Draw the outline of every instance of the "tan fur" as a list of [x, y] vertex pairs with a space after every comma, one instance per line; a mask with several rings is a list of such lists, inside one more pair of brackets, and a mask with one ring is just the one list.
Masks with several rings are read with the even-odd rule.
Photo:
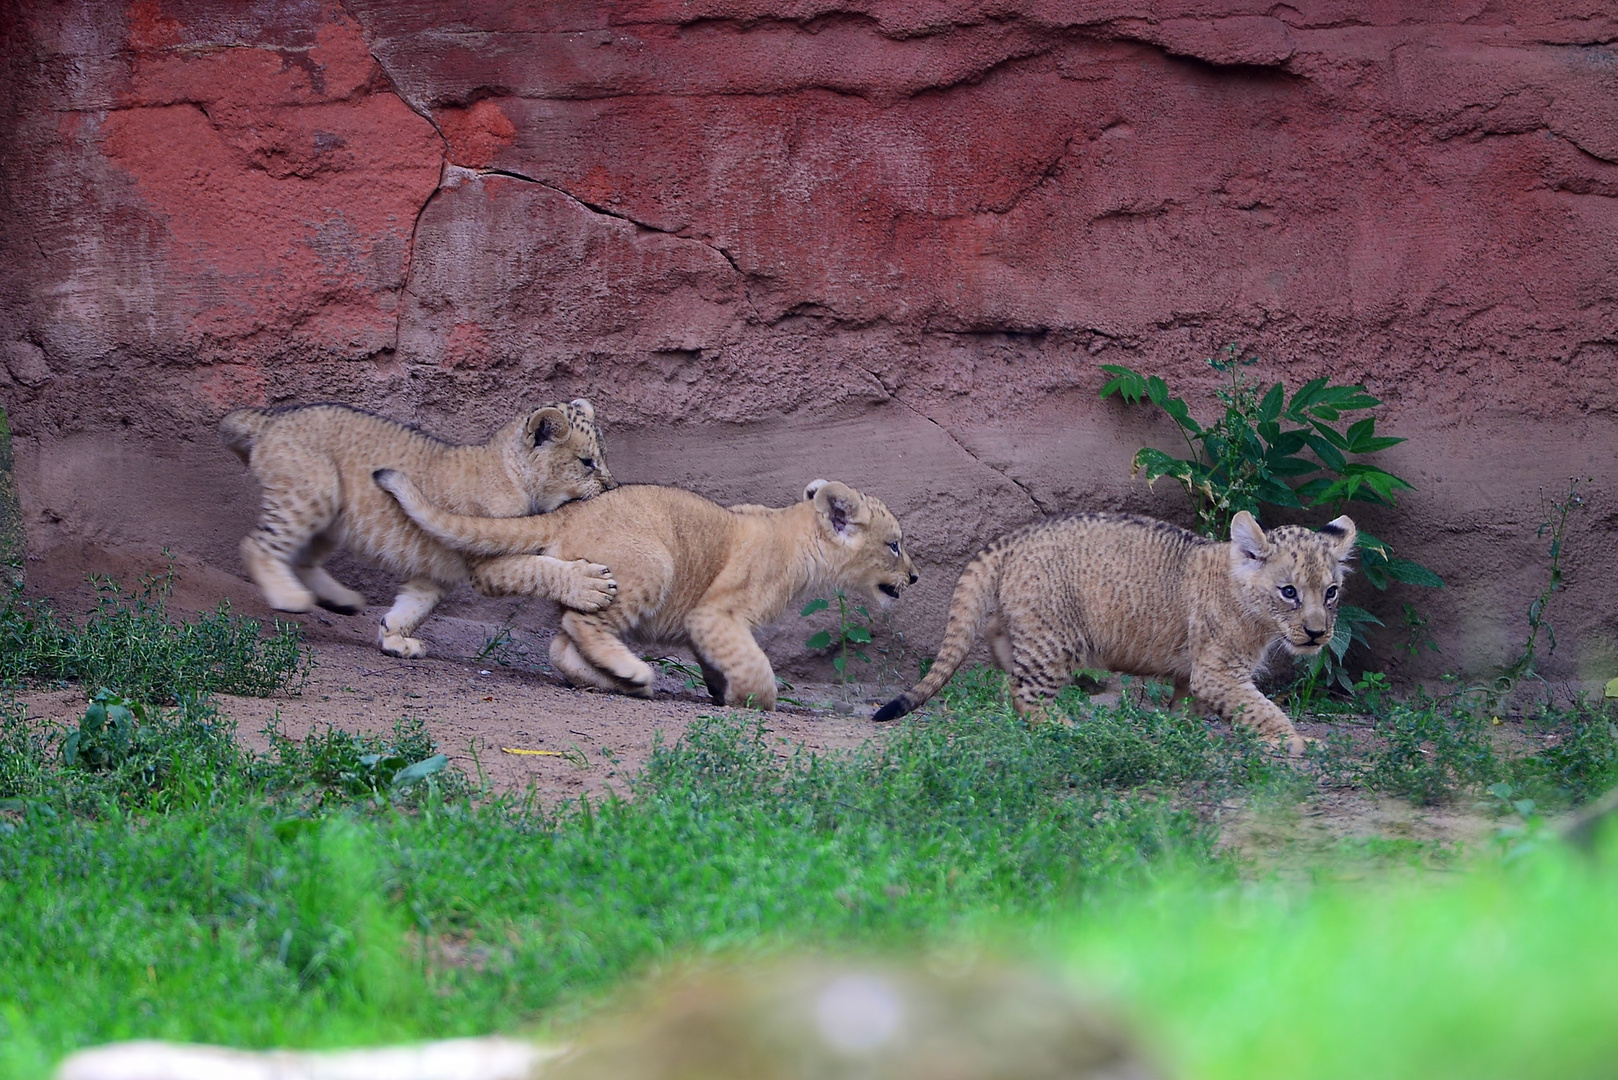
[[795, 595], [818, 588], [841, 587], [886, 603], [916, 579], [898, 521], [881, 501], [836, 482], [817, 480], [807, 487], [803, 500], [782, 510], [750, 505], [728, 508], [677, 488], [631, 485], [539, 518], [496, 520], [459, 516], [440, 510], [400, 472], [378, 472], [377, 483], [395, 495], [411, 519], [442, 542], [480, 555], [543, 551], [556, 558], [597, 558], [611, 565], [619, 587], [616, 601], [604, 611], [566, 611], [549, 655], [557, 670], [573, 684], [650, 697], [653, 671], [623, 644], [626, 637], [650, 644], [686, 645], [696, 654], [715, 703], [774, 709], [777, 686], [770, 662], [753, 637], [753, 630], [778, 618]]
[[606, 567], [583, 561], [568, 563], [553, 559], [470, 559], [426, 536], [370, 478], [377, 468], [401, 468], [417, 478], [434, 502], [466, 513], [503, 517], [539, 514], [613, 488], [589, 401], [581, 400], [532, 410], [503, 425], [484, 445], [452, 445], [391, 420], [340, 405], [321, 404], [280, 410], [236, 410], [221, 421], [221, 437], [259, 479], [263, 490], [260, 522], [240, 546], [248, 571], [274, 609], [293, 612], [310, 611], [316, 604], [347, 615], [359, 612], [366, 598], [332, 579], [319, 563], [338, 547], [346, 548], [408, 579], [379, 628], [381, 650], [404, 658], [425, 655], [425, 644], [411, 636], [446, 590], [465, 580], [487, 595], [538, 594], [586, 611], [610, 604], [615, 588]]
[[960, 666], [980, 632], [986, 631], [996, 664], [1011, 674], [1016, 711], [1030, 718], [1083, 667], [1173, 680], [1176, 700], [1189, 694], [1222, 717], [1246, 723], [1268, 740], [1300, 753], [1304, 745], [1286, 714], [1255, 688], [1254, 676], [1268, 651], [1279, 642], [1295, 655], [1312, 655], [1330, 640], [1357, 529], [1348, 517], [1339, 517], [1318, 533], [1293, 525], [1265, 532], [1245, 511], [1233, 520], [1231, 543], [1214, 542], [1158, 520], [1097, 512], [1038, 522], [998, 539], [970, 562], [955, 588], [945, 635], [932, 669], [918, 685], [877, 711], [877, 721], [904, 715], [932, 697]]

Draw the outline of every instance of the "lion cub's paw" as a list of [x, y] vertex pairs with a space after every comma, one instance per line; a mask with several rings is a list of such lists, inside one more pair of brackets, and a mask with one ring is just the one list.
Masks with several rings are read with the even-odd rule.
[[1294, 733], [1289, 736], [1278, 736], [1269, 742], [1271, 747], [1278, 753], [1284, 750], [1288, 758], [1294, 760], [1301, 760], [1309, 747], [1316, 744], [1317, 740]]
[[582, 560], [568, 562], [560, 595], [555, 598], [562, 606], [586, 614], [598, 611], [608, 606], [616, 597], [618, 587], [607, 566]]
[[406, 659], [416, 659], [425, 656], [427, 652], [426, 644], [421, 640], [398, 634], [389, 634], [384, 630], [379, 635], [379, 646], [384, 653]]

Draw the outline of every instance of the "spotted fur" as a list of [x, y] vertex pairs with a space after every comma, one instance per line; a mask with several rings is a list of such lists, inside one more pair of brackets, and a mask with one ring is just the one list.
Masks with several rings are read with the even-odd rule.
[[1349, 517], [1339, 517], [1318, 531], [1284, 525], [1266, 532], [1244, 511], [1233, 520], [1230, 542], [1215, 542], [1161, 521], [1130, 515], [1091, 512], [1038, 522], [1001, 537], [969, 562], [954, 591], [944, 638], [932, 669], [914, 688], [880, 708], [873, 719], [886, 721], [912, 711], [938, 692], [965, 659], [974, 641], [985, 629], [995, 662], [1012, 676], [1014, 708], [1030, 719], [1082, 667], [1173, 680], [1176, 700], [1189, 694], [1220, 716], [1245, 723], [1267, 739], [1299, 753], [1303, 745], [1287, 715], [1255, 688], [1254, 677], [1266, 654], [1279, 643], [1294, 655], [1312, 655], [1330, 641], [1357, 530]]
[[331, 578], [320, 563], [340, 546], [408, 578], [378, 630], [382, 651], [407, 658], [425, 655], [425, 645], [411, 635], [448, 588], [467, 580], [487, 595], [539, 594], [587, 611], [609, 604], [616, 588], [605, 567], [584, 561], [468, 558], [423, 534], [370, 479], [378, 468], [407, 469], [440, 504], [468, 513], [509, 517], [548, 512], [569, 501], [588, 498], [617, 486], [608, 470], [590, 402], [578, 400], [531, 410], [505, 424], [482, 445], [453, 445], [383, 417], [341, 405], [321, 404], [273, 410], [240, 409], [221, 421], [221, 437], [261, 481], [263, 506], [257, 527], [240, 544], [249, 573], [274, 609], [302, 613], [317, 605], [348, 615], [363, 609], [365, 597]]
[[550, 649], [551, 663], [571, 684], [650, 698], [654, 672], [623, 641], [687, 646], [695, 653], [715, 704], [774, 709], [777, 691], [772, 665], [752, 635], [755, 629], [778, 618], [796, 595], [812, 590], [841, 587], [886, 605], [917, 579], [898, 521], [881, 501], [835, 481], [815, 480], [806, 487], [802, 500], [781, 510], [751, 504], [724, 508], [691, 492], [671, 487], [633, 485], [539, 518], [495, 520], [450, 514], [431, 504], [402, 472], [378, 471], [375, 482], [395, 496], [411, 519], [444, 543], [483, 555], [543, 551], [557, 556], [603, 558], [611, 565], [621, 588], [617, 600], [602, 612], [566, 611]]

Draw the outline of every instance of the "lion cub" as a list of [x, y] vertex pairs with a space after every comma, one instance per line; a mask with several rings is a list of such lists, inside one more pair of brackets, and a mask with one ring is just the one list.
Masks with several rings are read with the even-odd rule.
[[1164, 522], [1125, 514], [1088, 513], [1034, 523], [996, 540], [967, 565], [954, 591], [943, 642], [934, 665], [919, 685], [880, 708], [872, 719], [882, 722], [907, 714], [932, 697], [958, 669], [985, 623], [993, 659], [1012, 676], [1015, 709], [1029, 718], [1081, 668], [1100, 668], [1128, 674], [1173, 679], [1176, 700], [1190, 694], [1222, 717], [1247, 723], [1268, 741], [1300, 754], [1304, 744], [1287, 715], [1256, 689], [1253, 674], [1277, 642], [1296, 655], [1313, 655], [1331, 640], [1346, 567], [1354, 552], [1356, 527], [1345, 515], [1314, 531], [1292, 525], [1265, 531], [1243, 511], [1232, 522], [1230, 543], [1215, 542]]
[[617, 600], [603, 611], [567, 610], [549, 651], [552, 664], [572, 684], [650, 698], [653, 670], [624, 645], [623, 638], [689, 647], [697, 657], [714, 703], [772, 710], [777, 702], [772, 664], [753, 638], [753, 629], [777, 619], [794, 596], [811, 589], [842, 586], [887, 604], [917, 578], [899, 524], [883, 502], [839, 483], [816, 479], [806, 487], [803, 500], [782, 510], [750, 505], [725, 508], [693, 493], [672, 487], [632, 485], [533, 519], [488, 519], [455, 515], [436, 508], [401, 471], [378, 470], [375, 482], [394, 495], [413, 522], [443, 543], [482, 556], [539, 551], [563, 559], [591, 557], [607, 560], [618, 582]]
[[605, 566], [551, 559], [469, 559], [424, 535], [369, 478], [382, 467], [409, 469], [436, 501], [464, 512], [510, 517], [547, 512], [568, 501], [588, 498], [617, 486], [606, 466], [590, 402], [578, 400], [537, 409], [509, 421], [481, 445], [452, 445], [396, 422], [349, 407], [325, 404], [270, 410], [244, 409], [229, 413], [220, 424], [222, 439], [250, 468], [262, 485], [262, 512], [257, 527], [241, 543], [242, 560], [272, 608], [303, 613], [317, 604], [345, 615], [363, 609], [365, 597], [334, 580], [319, 564], [335, 549], [343, 546], [408, 579], [379, 627], [381, 650], [407, 659], [425, 655], [425, 644], [411, 635], [449, 587], [467, 580], [487, 595], [539, 594], [589, 612], [610, 603], [615, 587]]

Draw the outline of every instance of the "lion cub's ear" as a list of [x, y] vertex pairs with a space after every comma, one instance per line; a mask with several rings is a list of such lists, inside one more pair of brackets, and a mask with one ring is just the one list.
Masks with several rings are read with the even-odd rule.
[[1357, 534], [1357, 526], [1347, 515], [1342, 515], [1318, 529], [1320, 533], [1335, 541], [1333, 548], [1333, 553], [1339, 563], [1347, 563], [1354, 557]]
[[571, 431], [571, 425], [565, 413], [555, 406], [547, 406], [533, 412], [528, 418], [525, 427], [525, 434], [530, 445], [537, 446], [547, 442], [555, 442], [564, 439]]
[[816, 480], [806, 487], [805, 498], [812, 501], [834, 533], [841, 539], [847, 539], [870, 522], [871, 512], [864, 499], [858, 492], [844, 484], [834, 481]]
[[1264, 531], [1250, 513], [1241, 510], [1233, 519], [1231, 525], [1231, 560], [1233, 573], [1241, 578], [1246, 579], [1257, 573], [1274, 553], [1274, 548]]
[[570, 404], [580, 412], [586, 420], [593, 421], [595, 417], [593, 407], [587, 399], [582, 398], [572, 399]]

